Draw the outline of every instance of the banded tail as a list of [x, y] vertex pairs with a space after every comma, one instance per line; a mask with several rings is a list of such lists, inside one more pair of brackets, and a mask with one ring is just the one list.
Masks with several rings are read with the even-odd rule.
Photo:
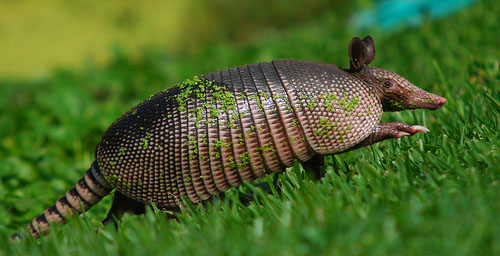
[[[84, 211], [86, 211], [99, 202], [102, 198], [110, 193], [113, 188], [105, 179], [95, 161], [94, 161], [83, 177], [77, 182], [75, 186], [66, 192], [65, 196], [61, 197], [54, 205], [50, 207], [42, 214], [36, 218], [29, 224], [24, 229], [31, 234], [33, 238], [37, 239], [42, 235], [47, 234], [50, 230], [49, 223], [65, 223], [67, 217], [75, 213], [81, 214]], [[10, 240], [14, 240], [20, 237], [19, 231], [10, 237]]]

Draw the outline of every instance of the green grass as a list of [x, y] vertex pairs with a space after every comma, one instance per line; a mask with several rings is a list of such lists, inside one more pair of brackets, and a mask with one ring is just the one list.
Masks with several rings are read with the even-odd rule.
[[[278, 177], [281, 194], [267, 193], [248, 185], [227, 192], [225, 200], [216, 200], [208, 209], [189, 207], [179, 217], [179, 222], [166, 220], [162, 215], [151, 212], [143, 216], [125, 218], [118, 230], [99, 227], [98, 222], [103, 219], [110, 204], [110, 196], [85, 215], [60, 228], [56, 227], [50, 235], [38, 241], [27, 239], [14, 244], [8, 242], [7, 237], [58, 199], [84, 172], [93, 160], [93, 150], [102, 133], [118, 116], [141, 100], [173, 83], [198, 74], [231, 66], [286, 57], [322, 61], [347, 66], [347, 44], [352, 36], [366, 33], [348, 33], [330, 15], [326, 14], [304, 24], [280, 30], [253, 35], [249, 43], [236, 46], [223, 42], [205, 47], [187, 56], [171, 56], [159, 50], [148, 50], [140, 60], [132, 60], [116, 49], [112, 63], [105, 67], [89, 65], [80, 70], [57, 70], [48, 78], [36, 81], [4, 80], [0, 83], [0, 239], [0, 255], [83, 255], [105, 254], [113, 255], [187, 254], [198, 255], [249, 255], [386, 254], [500, 255], [500, 96], [499, 5], [493, 0], [480, 2], [471, 8], [439, 21], [430, 21], [418, 28], [407, 28], [391, 34], [371, 32], [377, 46], [377, 54], [373, 65], [395, 71], [421, 87], [449, 99], [443, 109], [436, 111], [420, 110], [385, 114], [383, 121], [395, 120], [426, 125], [432, 132], [391, 141], [328, 158], [325, 177], [320, 181], [312, 180], [298, 165]], [[238, 193], [253, 194], [255, 200], [245, 207], [238, 199]]]

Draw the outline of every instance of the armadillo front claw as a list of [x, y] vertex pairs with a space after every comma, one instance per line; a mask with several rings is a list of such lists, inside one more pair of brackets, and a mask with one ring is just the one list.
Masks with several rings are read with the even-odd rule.
[[386, 123], [380, 124], [381, 129], [378, 131], [382, 134], [385, 134], [390, 136], [388, 137], [399, 138], [400, 138], [404, 136], [411, 136], [421, 132], [425, 133], [430, 131], [427, 127], [420, 125], [411, 125], [399, 122], [392, 122], [390, 123]]
[[400, 138], [404, 136], [409, 136], [413, 134], [411, 134], [406, 132], [400, 131], [395, 135], [396, 138]]
[[413, 125], [411, 126], [412, 134], [414, 134], [420, 132], [426, 133], [430, 131], [429, 129], [424, 126], [418, 125]]
[[393, 122], [395, 123], [390, 123], [384, 124], [393, 128], [393, 136], [396, 138], [400, 138], [404, 136], [411, 136], [416, 134], [417, 133], [421, 132], [425, 133], [429, 132], [429, 129], [424, 126], [418, 125], [410, 125], [399, 122]]

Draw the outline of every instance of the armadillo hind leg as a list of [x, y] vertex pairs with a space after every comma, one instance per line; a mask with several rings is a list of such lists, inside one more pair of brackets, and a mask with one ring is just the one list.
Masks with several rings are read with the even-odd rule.
[[313, 174], [315, 179], [318, 180], [323, 176], [324, 162], [324, 155], [314, 155], [312, 158], [306, 161], [301, 164], [304, 169], [305, 170]]
[[145, 204], [130, 198], [118, 191], [115, 191], [112, 206], [106, 217], [102, 222], [103, 225], [107, 225], [111, 222], [114, 223], [115, 227], [117, 226], [118, 222], [125, 213], [136, 214], [136, 215], [145, 213]]

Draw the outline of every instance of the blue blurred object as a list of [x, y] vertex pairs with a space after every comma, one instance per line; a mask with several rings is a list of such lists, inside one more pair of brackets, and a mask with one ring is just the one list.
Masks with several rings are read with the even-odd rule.
[[380, 0], [375, 2], [372, 8], [359, 11], [352, 17], [351, 24], [358, 29], [362, 29], [375, 26], [385, 30], [393, 29], [405, 25], [416, 26], [422, 23], [425, 18], [439, 18], [470, 5], [476, 1], [474, 0], [408, 0], [404, 1], [400, 0]]

